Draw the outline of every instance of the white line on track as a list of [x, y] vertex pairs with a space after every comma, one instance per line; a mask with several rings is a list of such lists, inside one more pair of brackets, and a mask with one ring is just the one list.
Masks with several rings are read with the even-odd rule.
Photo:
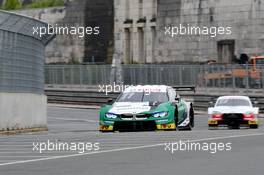
[[31, 145], [22, 145], [16, 144], [18, 145], [13, 144], [15, 145], [0, 145], [0, 149], [1, 151], [1, 147], [32, 147], [32, 143]]
[[53, 156], [0, 156], [0, 157], [9, 158], [42, 158], [40, 157], [49, 158]]
[[[27, 151], [29, 152], [23, 152], [19, 151], [21, 152], [0, 152], [0, 156], [7, 157], [3, 155], [6, 154], [60, 154], [58, 155], [63, 154], [71, 154], [69, 153], [73, 154], [77, 152], [75, 151], [76, 152], [72, 151], [47, 151], [42, 153], [36, 152], [30, 151], [32, 152]], [[39, 157], [41, 157], [40, 155]]]
[[74, 118], [74, 119], [65, 118], [53, 117], [48, 118], [51, 119], [61, 120], [68, 121], [72, 121], [87, 122], [93, 123], [97, 123], [100, 121], [94, 120], [90, 120], [82, 119], [78, 119]]
[[[92, 152], [80, 154], [76, 154], [59, 156], [55, 156], [43, 158], [29, 160], [17, 161], [5, 163], [1, 163], [0, 166], [12, 165], [19, 164], [23, 164], [27, 163], [43, 161], [48, 160], [52, 160], [66, 158], [83, 156], [88, 155], [98, 154], [105, 153], [116, 152], [120, 151], [133, 150], [140, 149], [157, 147], [166, 145], [164, 144], [166, 143], [162, 143], [158, 144], [148, 145], [143, 146], [131, 147], [125, 148], [121, 148], [109, 150]], [[253, 136], [264, 136], [264, 133], [254, 133], [256, 134], [239, 135], [227, 136], [221, 137], [207, 138], [192, 140], [187, 140], [185, 141], [193, 142], [197, 142], [215, 140], [228, 139], [233, 138], [237, 138]]]

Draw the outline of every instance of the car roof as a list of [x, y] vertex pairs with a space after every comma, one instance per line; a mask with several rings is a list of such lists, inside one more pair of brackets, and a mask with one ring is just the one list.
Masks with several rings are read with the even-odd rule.
[[253, 59], [264, 59], [264, 56], [255, 56], [253, 57], [251, 58]]
[[135, 86], [131, 86], [127, 87], [124, 91], [125, 93], [128, 92], [144, 92], [142, 91], [151, 92], [167, 92], [167, 90], [169, 87], [170, 86], [162, 85], [139, 85]]
[[247, 96], [222, 96], [218, 98], [218, 100], [225, 99], [240, 99], [249, 100], [251, 99]]

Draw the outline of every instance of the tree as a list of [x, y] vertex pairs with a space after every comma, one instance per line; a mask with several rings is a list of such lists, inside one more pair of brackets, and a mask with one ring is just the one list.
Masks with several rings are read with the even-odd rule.
[[6, 0], [3, 6], [3, 9], [8, 10], [14, 10], [22, 8], [20, 7], [22, 6], [20, 1], [18, 0]]

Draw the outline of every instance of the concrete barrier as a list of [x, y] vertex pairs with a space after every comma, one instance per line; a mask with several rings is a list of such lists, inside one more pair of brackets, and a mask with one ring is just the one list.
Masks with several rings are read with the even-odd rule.
[[5, 131], [20, 130], [30, 128], [47, 128], [47, 119], [46, 115], [47, 101], [47, 97], [44, 95], [33, 94], [27, 93], [0, 93], [0, 126], [0, 130]]
[[47, 27], [48, 24], [35, 19], [9, 12], [0, 10], [0, 88], [0, 134], [5, 134], [28, 131], [46, 130], [47, 126], [47, 120], [46, 111], [47, 99], [44, 93], [44, 64], [45, 56], [44, 51], [46, 46], [54, 37], [54, 35], [46, 34], [41, 36], [33, 33], [33, 28]]

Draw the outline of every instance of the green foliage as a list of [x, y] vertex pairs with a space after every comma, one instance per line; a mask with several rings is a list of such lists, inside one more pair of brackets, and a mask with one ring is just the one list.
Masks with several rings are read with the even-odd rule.
[[36, 0], [33, 2], [27, 5], [22, 6], [20, 0], [6, 0], [1, 9], [8, 10], [13, 10], [24, 9], [41, 8], [55, 7], [60, 6], [64, 6], [64, 0]]
[[69, 62], [68, 64], [72, 64], [77, 65], [75, 64], [79, 65], [80, 63], [80, 61], [78, 59], [74, 58], [72, 58]]
[[36, 1], [32, 3], [25, 6], [25, 8], [45, 8], [49, 7], [62, 6], [64, 5], [64, 1], [62, 0], [39, 0], [37, 1]]
[[2, 8], [2, 9], [7, 10], [15, 10], [23, 8], [22, 7], [22, 6], [19, 0], [6, 0]]

